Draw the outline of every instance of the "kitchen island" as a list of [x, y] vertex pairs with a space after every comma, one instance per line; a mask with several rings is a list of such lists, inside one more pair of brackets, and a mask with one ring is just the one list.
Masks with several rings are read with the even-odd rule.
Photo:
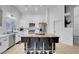
[[[36, 54], [47, 54], [47, 50], [49, 53], [50, 54], [55, 53], [56, 47], [55, 49], [56, 43], [60, 42], [59, 41], [59, 37], [54, 34], [53, 34], [46, 33], [42, 35], [40, 34], [28, 34], [24, 36], [21, 36], [21, 40], [24, 44], [24, 49], [27, 54], [31, 54], [29, 53]], [[32, 51], [32, 52], [31, 53], [31, 51]]]

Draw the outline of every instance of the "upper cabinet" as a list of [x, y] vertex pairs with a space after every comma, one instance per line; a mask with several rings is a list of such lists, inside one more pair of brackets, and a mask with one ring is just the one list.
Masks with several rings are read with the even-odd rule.
[[0, 10], [0, 26], [2, 26], [2, 15], [3, 13], [1, 9]]

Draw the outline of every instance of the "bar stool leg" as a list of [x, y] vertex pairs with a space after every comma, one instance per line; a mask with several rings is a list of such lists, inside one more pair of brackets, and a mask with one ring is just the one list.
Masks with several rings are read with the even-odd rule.
[[46, 47], [44, 47], [45, 45], [43, 41], [43, 49], [40, 54], [48, 54], [46, 53], [44, 48]]
[[34, 42], [34, 55], [36, 52], [36, 42]]
[[26, 43], [26, 50], [27, 54], [30, 54], [30, 52], [28, 48], [28, 43]]
[[52, 46], [53, 46], [52, 49], [52, 53], [55, 53], [55, 43], [53, 41]]
[[32, 54], [36, 54], [36, 42], [34, 42], [34, 49], [32, 53]]
[[44, 41], [43, 43], [43, 54], [44, 52]]
[[53, 52], [53, 42], [52, 44], [52, 54]]
[[26, 54], [28, 50], [27, 47], [27, 42], [26, 44]]
[[40, 53], [40, 54], [44, 54], [44, 43], [43, 41], [42, 50]]
[[26, 41], [24, 44], [24, 50], [26, 54]]
[[36, 42], [34, 42], [34, 54], [39, 54], [36, 49]]

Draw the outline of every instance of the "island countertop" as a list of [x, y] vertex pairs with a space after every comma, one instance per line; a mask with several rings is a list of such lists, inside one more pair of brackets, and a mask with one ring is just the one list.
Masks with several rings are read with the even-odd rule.
[[57, 35], [49, 33], [45, 33], [44, 35], [42, 34], [43, 35], [37, 34], [31, 34], [21, 35], [21, 37], [59, 37]]

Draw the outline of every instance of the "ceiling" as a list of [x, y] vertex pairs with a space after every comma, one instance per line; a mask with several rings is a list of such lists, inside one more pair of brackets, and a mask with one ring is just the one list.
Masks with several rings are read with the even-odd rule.
[[48, 6], [36, 5], [14, 5], [14, 7], [15, 7], [23, 14], [37, 14], [35, 15], [40, 14], [45, 14]]

